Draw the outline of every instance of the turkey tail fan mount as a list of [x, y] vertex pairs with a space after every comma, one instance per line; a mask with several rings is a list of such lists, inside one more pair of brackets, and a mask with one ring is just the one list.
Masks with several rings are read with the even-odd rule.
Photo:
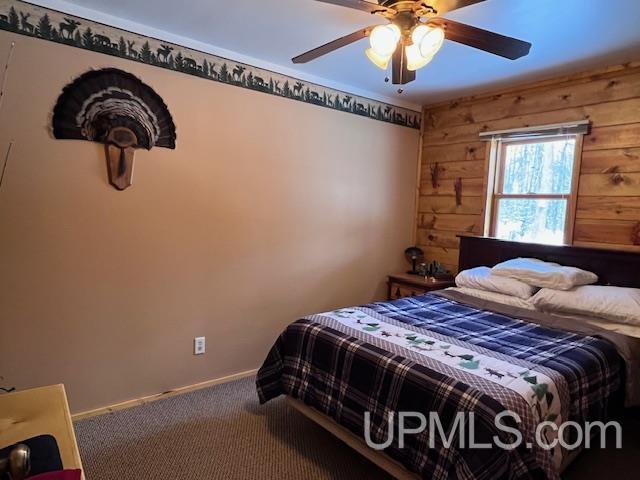
[[364, 52], [374, 64], [385, 71], [391, 63], [393, 84], [405, 84], [415, 80], [417, 70], [425, 66], [430, 62], [446, 40], [466, 45], [510, 60], [514, 60], [528, 55], [532, 45], [528, 42], [446, 19], [440, 16], [448, 12], [484, 2], [486, 0], [383, 0], [377, 1], [354, 0], [315, 0], [322, 3], [327, 3], [357, 10], [384, 18], [388, 23], [364, 28], [306, 52], [293, 58], [293, 64], [306, 63], [346, 46], [368, 37], [372, 46]]
[[168, 109], [162, 98], [150, 87], [133, 75], [119, 69], [108, 68], [86, 72], [64, 88], [56, 104], [53, 114], [53, 134], [56, 139], [71, 139], [92, 141], [105, 144], [110, 183], [120, 191], [131, 185], [134, 149], [141, 148], [149, 150], [155, 146], [174, 149], [176, 141], [175, 125]]

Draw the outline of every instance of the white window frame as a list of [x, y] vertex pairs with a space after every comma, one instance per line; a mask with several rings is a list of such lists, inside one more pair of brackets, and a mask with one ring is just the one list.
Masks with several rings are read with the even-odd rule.
[[[564, 234], [564, 244], [571, 245], [573, 242], [579, 183], [583, 141], [584, 133], [558, 133], [546, 135], [542, 134], [528, 135], [519, 128], [517, 135], [512, 137], [493, 134], [490, 142], [487, 147], [488, 155], [485, 214], [484, 223], [484, 236], [496, 237], [496, 224], [499, 200], [507, 198], [522, 199], [530, 198], [549, 199], [563, 199], [567, 201]], [[506, 149], [508, 145], [534, 143], [563, 139], [575, 139], [575, 147], [570, 194], [506, 194], [502, 192], [504, 178], [503, 174]], [[501, 134], [507, 132], [496, 132]]]

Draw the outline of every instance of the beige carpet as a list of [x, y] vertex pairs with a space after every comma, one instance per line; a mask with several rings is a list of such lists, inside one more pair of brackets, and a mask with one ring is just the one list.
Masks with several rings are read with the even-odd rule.
[[[107, 415], [81, 421], [76, 424], [77, 437], [88, 480], [140, 480], [145, 479], [205, 480], [228, 479], [232, 480], [273, 479], [291, 480], [314, 479], [390, 479], [386, 474], [279, 399], [262, 406], [258, 406], [253, 377], [182, 395]], [[635, 439], [627, 434], [625, 450], [620, 452], [594, 451], [581, 457], [565, 478], [580, 480], [591, 478], [601, 480], [621, 472], [618, 477], [626, 479], [632, 465], [640, 467], [640, 420], [635, 426]]]

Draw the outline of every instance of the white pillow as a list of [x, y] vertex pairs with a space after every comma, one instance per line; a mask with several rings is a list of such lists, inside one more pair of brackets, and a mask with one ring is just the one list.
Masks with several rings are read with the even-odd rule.
[[489, 301], [505, 305], [522, 308], [529, 310], [536, 310], [530, 299], [523, 299], [509, 295], [463, 287], [452, 287], [446, 290], [451, 290], [480, 299]]
[[598, 278], [596, 274], [578, 268], [562, 266], [558, 264], [531, 258], [516, 258], [501, 263], [493, 267], [492, 272], [494, 275], [515, 278], [527, 284], [543, 288], [548, 288], [560, 290], [568, 290], [577, 286], [587, 285], [597, 282]]
[[580, 314], [595, 317], [629, 325], [640, 326], [640, 289], [606, 286], [581, 286], [569, 291], [561, 291], [543, 288], [531, 300], [538, 309], [551, 312]]
[[455, 281], [457, 286], [499, 293], [513, 296], [524, 299], [530, 298], [535, 293], [536, 288], [526, 284], [516, 279], [496, 275], [492, 275], [490, 267], [477, 267], [460, 272], [456, 277]]

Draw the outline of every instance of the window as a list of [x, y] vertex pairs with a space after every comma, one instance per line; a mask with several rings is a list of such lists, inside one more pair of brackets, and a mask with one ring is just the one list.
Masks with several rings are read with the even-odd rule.
[[581, 135], [539, 136], [535, 138], [501, 138], [492, 140], [492, 164], [489, 181], [494, 188], [488, 188], [486, 228], [488, 235], [507, 240], [549, 244], [571, 243], [572, 237], [577, 181], [574, 172], [578, 172], [577, 160], [580, 156]]

